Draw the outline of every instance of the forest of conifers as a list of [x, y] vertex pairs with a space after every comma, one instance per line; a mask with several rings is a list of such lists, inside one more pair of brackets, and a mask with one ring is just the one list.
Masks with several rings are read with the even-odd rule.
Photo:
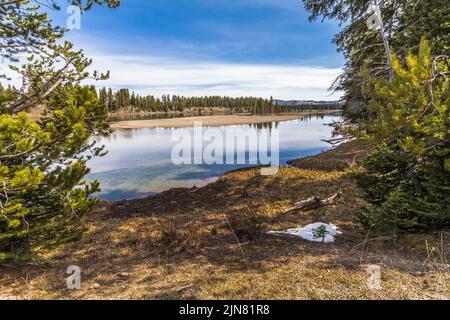
[[164, 95], [160, 98], [151, 95], [143, 96], [131, 92], [127, 89], [119, 89], [114, 92], [111, 88], [107, 89], [105, 87], [99, 90], [99, 99], [102, 104], [106, 106], [109, 112], [126, 111], [151, 112], [181, 112], [185, 110], [192, 109], [221, 108], [231, 109], [236, 112], [248, 112], [254, 114], [260, 114], [312, 110], [335, 110], [341, 108], [340, 104], [311, 104], [285, 105], [275, 101], [272, 97], [269, 99], [265, 99], [258, 97], [241, 97], [237, 98], [221, 96], [187, 97], [176, 95]]
[[[267, 114], [285, 112], [291, 112], [317, 110], [338, 110], [342, 108], [341, 104], [337, 103], [300, 103], [296, 105], [290, 105], [275, 101], [272, 97], [269, 99], [265, 99], [258, 97], [242, 97], [236, 98], [224, 96], [187, 97], [176, 95], [163, 95], [161, 98], [150, 95], [142, 96], [133, 92], [130, 93], [129, 89], [121, 89], [114, 91], [111, 88], [107, 89], [104, 87], [98, 91], [98, 98], [101, 104], [107, 108], [108, 112], [114, 113], [119, 111], [130, 112], [181, 112], [194, 109], [222, 108], [229, 109], [234, 112], [245, 112], [255, 114]], [[10, 85], [6, 89], [0, 84], [0, 94], [7, 96], [13, 96], [18, 89]], [[92, 91], [96, 91], [93, 86]]]

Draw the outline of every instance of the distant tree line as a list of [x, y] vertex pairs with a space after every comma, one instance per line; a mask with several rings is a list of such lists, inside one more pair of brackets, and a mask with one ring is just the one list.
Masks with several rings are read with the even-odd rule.
[[254, 114], [266, 114], [297, 111], [312, 110], [324, 110], [339, 109], [341, 105], [319, 104], [309, 104], [293, 106], [275, 103], [272, 97], [269, 99], [265, 99], [258, 97], [240, 97], [236, 98], [221, 96], [187, 97], [176, 95], [163, 95], [161, 98], [150, 95], [142, 96], [133, 92], [130, 93], [129, 89], [121, 89], [114, 91], [110, 88], [103, 87], [99, 92], [99, 99], [102, 104], [107, 107], [109, 112], [125, 111], [134, 112], [182, 112], [186, 110], [213, 108], [224, 108], [232, 110], [234, 112], [248, 112]]

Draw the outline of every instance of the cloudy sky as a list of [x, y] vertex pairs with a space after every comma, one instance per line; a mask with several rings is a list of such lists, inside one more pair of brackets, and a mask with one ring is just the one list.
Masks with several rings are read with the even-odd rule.
[[[81, 29], [69, 32], [68, 37], [79, 48], [83, 48], [88, 56], [94, 59], [94, 68], [100, 71], [111, 70], [111, 78], [101, 84], [115, 88], [126, 87], [139, 93], [159, 96], [163, 94], [201, 95], [259, 96], [286, 99], [314, 99], [333, 100], [339, 98], [339, 94], [330, 95], [328, 88], [343, 66], [343, 59], [330, 41], [338, 29], [334, 22], [309, 22], [301, 0], [123, 0], [120, 8], [114, 10], [96, 8], [81, 17]], [[64, 6], [60, 12], [51, 14], [56, 23], [64, 25], [69, 16]]]

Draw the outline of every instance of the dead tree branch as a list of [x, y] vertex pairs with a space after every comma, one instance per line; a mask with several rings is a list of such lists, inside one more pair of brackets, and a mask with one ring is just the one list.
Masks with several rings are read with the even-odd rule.
[[293, 204], [295, 205], [291, 207], [282, 212], [283, 213], [287, 213], [293, 211], [299, 210], [303, 211], [307, 211], [319, 208], [319, 207], [326, 206], [333, 204], [342, 194], [341, 190], [338, 191], [338, 192], [327, 198], [323, 199], [317, 196], [313, 196], [305, 200], [302, 200]]

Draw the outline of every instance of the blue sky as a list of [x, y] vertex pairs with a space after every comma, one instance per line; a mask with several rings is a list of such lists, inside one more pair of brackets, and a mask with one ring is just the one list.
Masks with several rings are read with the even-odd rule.
[[[121, 6], [114, 10], [95, 8], [81, 18], [81, 29], [69, 31], [68, 37], [76, 46], [85, 50], [87, 55], [94, 59], [94, 68], [102, 71], [106, 69], [111, 71], [111, 78], [100, 85], [106, 85], [114, 88], [127, 87], [140, 93], [159, 95], [163, 94], [206, 95], [217, 94], [235, 96], [253, 95], [289, 99], [323, 99], [330, 100], [338, 98], [339, 94], [331, 96], [328, 88], [343, 66], [343, 59], [330, 40], [339, 30], [334, 22], [309, 22], [301, 0], [123, 0]], [[52, 14], [56, 23], [64, 24], [68, 16], [64, 7], [61, 12]]]

